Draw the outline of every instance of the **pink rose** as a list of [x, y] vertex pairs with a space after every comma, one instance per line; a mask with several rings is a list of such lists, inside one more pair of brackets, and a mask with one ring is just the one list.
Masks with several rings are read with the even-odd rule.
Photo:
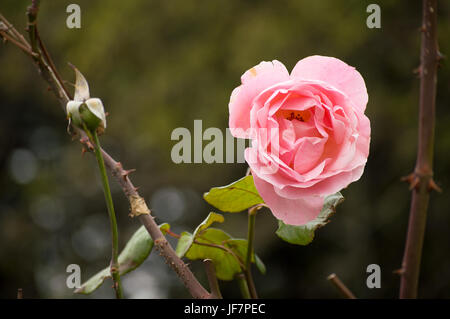
[[311, 56], [299, 61], [290, 75], [284, 65], [280, 61], [263, 62], [245, 72], [241, 78], [242, 84], [232, 92], [229, 105], [229, 127], [234, 137], [252, 139], [252, 147], [246, 149], [245, 157], [251, 169], [255, 185], [261, 196], [277, 218], [288, 224], [301, 225], [315, 219], [321, 210], [325, 197], [344, 188], [361, 177], [369, 153], [370, 135], [370, 120], [363, 114], [369, 99], [363, 78], [354, 68], [336, 58], [320, 56]]

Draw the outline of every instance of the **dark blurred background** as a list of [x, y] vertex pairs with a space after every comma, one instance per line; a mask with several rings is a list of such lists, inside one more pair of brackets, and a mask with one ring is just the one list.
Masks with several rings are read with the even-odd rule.
[[[102, 138], [104, 148], [128, 168], [138, 169], [132, 178], [153, 210], [158, 222], [169, 222], [175, 232], [192, 231], [211, 209], [201, 198], [210, 187], [225, 185], [243, 176], [247, 164], [174, 164], [170, 158], [172, 130], [178, 127], [193, 129], [194, 119], [203, 119], [203, 128], [218, 127], [225, 131], [228, 121], [228, 101], [232, 89], [240, 84], [241, 73], [262, 61], [281, 60], [290, 71], [297, 61], [307, 56], [317, 54], [337, 57], [356, 67], [365, 79], [369, 94], [367, 113], [372, 125], [371, 151], [363, 178], [342, 191], [346, 199], [328, 225], [318, 231], [312, 244], [304, 247], [287, 244], [274, 235], [278, 223], [268, 210], [257, 217], [256, 250], [268, 268], [266, 276], [255, 273], [256, 285], [262, 298], [334, 298], [340, 296], [325, 278], [334, 271], [359, 298], [397, 298], [400, 278], [392, 273], [401, 265], [411, 192], [399, 179], [411, 172], [415, 164], [419, 81], [412, 71], [419, 65], [421, 1], [377, 1], [381, 8], [381, 29], [368, 29], [366, 7], [371, 1], [332, 1], [272, 0], [262, 1], [220, 0], [202, 1], [198, 0], [76, 1], [81, 7], [81, 29], [68, 29], [66, 7], [74, 1], [42, 1], [39, 17], [40, 32], [64, 79], [73, 82], [75, 77], [66, 62], [74, 63], [88, 79], [93, 97], [101, 97], [109, 114], [107, 132]], [[15, 298], [17, 288], [23, 287], [25, 298], [81, 298], [66, 287], [67, 264], [80, 264], [84, 281], [109, 263], [110, 251], [109, 223], [94, 156], [81, 156], [81, 146], [66, 133], [67, 122], [60, 106], [28, 57], [9, 43], [0, 48], [0, 298]], [[432, 195], [425, 241], [419, 295], [426, 298], [450, 298], [450, 124], [449, 63], [447, 59], [439, 71], [437, 101], [435, 177], [444, 192]], [[124, 277], [125, 294], [131, 298], [171, 298], [190, 297], [181, 283], [157, 254], [152, 254], [142, 267]], [[118, 217], [121, 248], [140, 224], [128, 217], [128, 202], [116, 184], [111, 182]], [[30, 0], [3, 0], [0, 5], [0, 12], [22, 32], [26, 25], [25, 11]], [[450, 2], [441, 0], [438, 7], [440, 48], [443, 54], [450, 54]], [[237, 237], [246, 237], [246, 213], [227, 215], [223, 228]], [[373, 263], [380, 264], [382, 272], [381, 289], [368, 289], [366, 267]], [[239, 297], [239, 288], [235, 282], [222, 283], [225, 297]], [[98, 298], [114, 297], [109, 282], [89, 297]], [[203, 267], [194, 261], [191, 266], [204, 283]]]

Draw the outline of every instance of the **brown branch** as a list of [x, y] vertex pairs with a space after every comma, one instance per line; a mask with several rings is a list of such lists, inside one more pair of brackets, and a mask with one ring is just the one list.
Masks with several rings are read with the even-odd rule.
[[220, 291], [219, 284], [217, 279], [215, 270], [213, 262], [209, 259], [205, 259], [203, 262], [205, 266], [206, 272], [207, 275], [210, 288], [212, 297], [215, 299], [222, 299], [222, 296]]
[[333, 273], [327, 277], [327, 280], [330, 281], [343, 296], [348, 299], [357, 299], [355, 296], [345, 285], [339, 278], [336, 274]]
[[71, 97], [70, 93], [69, 93], [64, 84], [57, 70], [55, 65], [48, 52], [43, 42], [40, 37], [38, 29], [36, 24], [36, 35], [40, 50], [41, 50], [45, 58], [48, 63], [49, 68], [50, 68], [58, 81], [66, 96]]
[[417, 298], [417, 293], [423, 243], [426, 225], [427, 212], [431, 189], [434, 188], [433, 173], [434, 137], [435, 125], [435, 103], [437, 75], [436, 75], [440, 57], [437, 40], [437, 0], [423, 0], [423, 9], [422, 22], [420, 79], [419, 120], [418, 145], [416, 164], [414, 172], [409, 178], [412, 190], [412, 195], [409, 222], [401, 274], [400, 298]]
[[[205, 241], [210, 241], [208, 242], [201, 242], [195, 239], [194, 238], [193, 243], [202, 246], [214, 248], [222, 250], [229, 254], [233, 256], [239, 264], [242, 271], [245, 270], [246, 267], [244, 263], [241, 258], [237, 255], [230, 249], [227, 247], [223, 245], [216, 244], [206, 238], [199, 236], [198, 237]], [[175, 233], [170, 230], [166, 230], [167, 234], [178, 239], [181, 238], [181, 235]]]
[[5, 32], [1, 30], [0, 31], [0, 36], [17, 46], [22, 50], [29, 55], [36, 58], [37, 54], [31, 51], [30, 48], [27, 47], [23, 44]]
[[39, 9], [39, 0], [33, 0], [32, 5], [27, 8], [27, 12], [28, 22], [27, 31], [29, 35], [30, 41], [29, 45], [33, 53], [33, 60], [37, 65], [39, 72], [49, 85], [54, 94], [56, 95], [65, 113], [66, 105], [70, 98], [65, 89], [63, 83], [59, 81], [57, 76], [50, 66], [48, 61], [45, 60], [42, 55], [38, 45], [39, 43], [37, 27], [37, 16]]
[[[129, 178], [127, 173], [119, 162], [115, 161], [107, 152], [102, 149], [102, 153], [106, 167], [115, 178], [130, 202], [132, 214], [139, 216], [139, 220], [146, 228], [155, 243], [155, 247], [165, 259], [166, 263], [174, 270], [194, 298], [212, 298], [211, 294], [202, 286], [185, 263], [178, 257], [173, 249], [164, 236], [145, 205], [144, 212], [140, 211], [145, 203], [143, 199], [139, 194]], [[39, 1], [33, 0], [31, 6], [27, 9], [28, 23], [28, 32], [30, 36], [30, 44], [28, 44], [37, 55], [33, 55], [33, 59], [37, 66], [39, 72], [43, 78], [50, 86], [64, 110], [66, 105], [70, 98], [66, 92], [63, 83], [52, 69], [50, 62], [45, 60], [39, 49], [39, 39], [37, 33], [36, 22], [39, 6]], [[74, 129], [80, 136], [80, 142], [88, 146], [88, 150], [92, 150], [92, 143], [87, 137], [85, 133], [78, 129]], [[140, 203], [139, 207], [133, 203]], [[45, 48], [43, 44], [40, 48]], [[48, 53], [45, 57], [49, 58]]]
[[[198, 281], [188, 267], [176, 254], [174, 250], [166, 239], [152, 216], [141, 212], [141, 213], [138, 217], [140, 221], [146, 228], [155, 243], [155, 247], [166, 262], [176, 273], [194, 298], [210, 298], [212, 297]], [[123, 168], [121, 163], [115, 161], [106, 151], [102, 150], [103, 157], [107, 168], [115, 178], [121, 187], [123, 191], [131, 203], [134, 198], [142, 199]], [[132, 215], [137, 215], [134, 210], [132, 204]]]
[[21, 43], [25, 45], [29, 51], [30, 49], [31, 51], [31, 47], [29, 44], [20, 32], [18, 32], [8, 20], [1, 14], [0, 15], [0, 21], [3, 22], [6, 27], [7, 31], [16, 39]]
[[36, 0], [32, 0], [32, 4], [28, 7], [26, 12], [28, 19], [27, 30], [29, 34], [30, 40], [30, 44], [32, 51], [37, 53], [38, 52], [37, 48], [36, 33], [36, 29], [37, 17], [39, 9], [39, 5], [40, 1]]

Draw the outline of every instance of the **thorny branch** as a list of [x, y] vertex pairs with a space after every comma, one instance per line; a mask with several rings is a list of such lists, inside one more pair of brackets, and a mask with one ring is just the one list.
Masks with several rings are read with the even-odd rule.
[[[175, 272], [182, 281], [190, 293], [193, 298], [208, 299], [213, 297], [200, 283], [189, 268], [177, 255], [160, 230], [147, 206], [128, 176], [131, 171], [124, 170], [121, 163], [113, 159], [104, 149], [101, 150], [105, 163], [106, 167], [121, 187], [124, 193], [130, 202], [132, 216], [137, 216], [140, 221], [146, 228], [153, 240], [156, 248], [164, 258], [166, 262]], [[10, 42], [18, 47], [28, 55], [32, 57], [37, 67], [40, 74], [49, 85], [52, 91], [56, 96], [64, 111], [67, 103], [71, 98], [60, 77], [53, 62], [40, 37], [37, 27], [37, 17], [39, 9], [39, 0], [33, 0], [31, 6], [27, 9], [28, 23], [28, 31], [30, 38], [30, 44], [0, 13], [0, 37]], [[75, 132], [80, 136], [79, 140], [89, 151], [93, 151], [93, 145], [84, 132], [78, 129], [74, 128]]]
[[409, 182], [412, 194], [409, 223], [402, 267], [398, 272], [401, 276], [400, 298], [416, 298], [417, 294], [423, 243], [426, 225], [427, 212], [431, 190], [440, 190], [433, 180], [433, 166], [435, 119], [435, 106], [437, 75], [437, 69], [442, 56], [439, 52], [437, 38], [437, 0], [423, 0], [423, 8], [421, 32], [421, 63], [419, 68], [420, 74], [419, 124], [417, 158], [414, 172], [405, 179]]

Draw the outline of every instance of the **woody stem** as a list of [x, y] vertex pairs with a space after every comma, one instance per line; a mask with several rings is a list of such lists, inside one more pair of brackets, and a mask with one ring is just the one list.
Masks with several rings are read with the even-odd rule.
[[437, 72], [440, 56], [438, 51], [437, 34], [437, 0], [423, 0], [422, 32], [421, 41], [420, 88], [418, 147], [416, 165], [412, 178], [416, 181], [412, 191], [412, 195], [409, 222], [401, 273], [400, 298], [416, 298], [417, 294], [421, 260], [423, 243], [426, 225], [426, 219], [431, 187], [434, 183], [432, 178], [433, 174], [434, 135], [435, 127], [435, 107]]

